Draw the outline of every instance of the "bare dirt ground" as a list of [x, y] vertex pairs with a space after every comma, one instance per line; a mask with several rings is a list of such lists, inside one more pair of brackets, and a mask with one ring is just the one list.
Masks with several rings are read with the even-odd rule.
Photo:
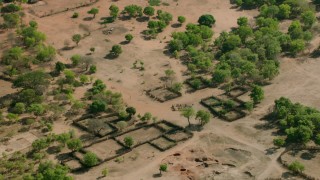
[[[249, 116], [236, 122], [228, 123], [215, 118], [200, 132], [196, 132], [193, 138], [165, 152], [160, 152], [147, 144], [140, 146], [124, 156], [124, 161], [120, 163], [112, 161], [93, 168], [89, 171], [79, 174], [75, 174], [75, 179], [88, 180], [99, 178], [104, 167], [108, 167], [109, 173], [108, 179], [152, 179], [157, 176], [159, 164], [165, 162], [169, 163], [169, 170], [160, 179], [245, 179], [290, 178], [290, 174], [276, 161], [283, 149], [272, 149], [272, 133], [276, 130], [265, 128], [266, 122], [261, 120], [269, 111], [275, 99], [284, 96], [300, 103], [320, 109], [320, 70], [320, 60], [306, 57], [298, 59], [282, 58], [280, 74], [269, 86], [264, 87], [266, 99]], [[172, 101], [161, 103], [154, 101], [144, 94], [145, 90], [157, 87], [163, 83], [160, 79], [164, 74], [165, 70], [171, 68], [176, 72], [176, 80], [180, 82], [186, 78], [181, 73], [187, 68], [177, 60], [171, 59], [163, 52], [171, 32], [184, 30], [184, 26], [177, 28], [169, 27], [154, 40], [145, 41], [140, 33], [147, 28], [147, 22], [139, 22], [133, 19], [125, 21], [118, 20], [114, 23], [108, 24], [105, 29], [114, 28], [112, 35], [104, 35], [102, 31], [104, 26], [98, 24], [100, 18], [109, 16], [108, 7], [113, 3], [117, 5], [122, 9], [129, 1], [122, 1], [112, 2], [108, 0], [102, 0], [92, 6], [75, 10], [81, 15], [76, 19], [70, 18], [74, 11], [70, 11], [47, 17], [39, 18], [32, 14], [27, 13], [25, 19], [29, 20], [34, 19], [39, 23], [39, 29], [47, 34], [48, 43], [60, 50], [57, 60], [65, 62], [74, 54], [86, 55], [91, 47], [95, 47], [96, 51], [91, 55], [98, 67], [96, 77], [101, 79], [107, 84], [108, 88], [122, 93], [126, 103], [137, 108], [138, 113], [150, 112], [154, 115], [180, 125], [187, 125], [187, 120], [181, 117], [179, 112], [170, 111], [171, 104], [187, 104], [192, 105], [197, 109], [203, 108], [198, 102], [203, 98], [213, 95], [220, 95], [223, 90], [215, 89], [204, 89], [191, 94], [183, 93], [183, 96]], [[239, 11], [235, 9], [225, 0], [185, 0], [177, 2], [169, 0], [170, 6], [163, 6], [157, 7], [173, 14], [175, 22], [179, 14], [187, 17], [187, 23], [191, 22], [195, 23], [200, 15], [207, 13], [214, 15], [217, 21], [214, 31], [218, 33], [236, 26], [236, 19], [241, 16], [246, 16], [250, 19], [257, 15], [257, 11]], [[131, 33], [135, 37], [130, 44], [123, 45], [123, 53], [118, 59], [110, 60], [105, 58], [112, 46], [123, 42], [125, 33]], [[86, 26], [92, 31], [91, 35], [83, 39], [79, 46], [67, 51], [62, 50], [68, 40], [72, 47], [71, 36], [77, 33], [83, 34], [87, 33], [83, 28], [79, 27], [80, 23]], [[55, 124], [54, 133], [60, 133], [68, 131], [71, 125], [60, 121]], [[100, 7], [100, 12], [95, 19], [87, 21], [90, 16], [86, 12], [93, 7]], [[140, 71], [132, 68], [132, 64], [137, 60], [145, 62], [145, 71]], [[130, 4], [148, 5], [146, 0], [132, 0]], [[40, 11], [50, 11], [53, 7], [43, 6], [33, 7], [44, 9]], [[57, 9], [66, 7], [61, 4], [55, 3]], [[193, 119], [191, 123], [196, 123]]]

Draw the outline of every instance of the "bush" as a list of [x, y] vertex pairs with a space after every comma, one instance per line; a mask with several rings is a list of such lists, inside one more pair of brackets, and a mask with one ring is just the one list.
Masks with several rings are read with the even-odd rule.
[[101, 100], [95, 100], [97, 101], [93, 101], [89, 108], [89, 111], [92, 113], [97, 113], [102, 112], [106, 110], [107, 106], [105, 102]]
[[110, 50], [110, 54], [114, 57], [118, 57], [122, 52], [122, 49], [120, 45], [116, 45], [112, 46], [112, 49]]
[[78, 12], [74, 12], [72, 16], [72, 18], [78, 18], [79, 14]]
[[124, 144], [129, 148], [131, 148], [133, 146], [134, 142], [133, 138], [129, 136], [126, 136], [124, 139]]
[[17, 114], [21, 114], [25, 112], [26, 111], [26, 107], [24, 103], [18, 102], [20, 103], [16, 103], [13, 109], [13, 112]]
[[215, 24], [216, 20], [215, 19], [212, 15], [208, 14], [206, 14], [201, 16], [200, 16], [198, 20], [198, 22], [200, 25], [204, 25], [210, 27], [211, 27]]
[[96, 73], [97, 69], [96, 65], [91, 65], [89, 69], [89, 71], [91, 74]]
[[182, 24], [186, 21], [186, 18], [183, 16], [178, 16], [178, 21], [181, 25]]
[[131, 34], [127, 34], [126, 33], [125, 38], [128, 42], [131, 42], [133, 38], [133, 35]]
[[289, 169], [290, 170], [297, 173], [297, 172], [301, 172], [305, 170], [305, 168], [303, 164], [297, 161], [292, 162], [291, 165], [290, 163], [288, 167]]
[[85, 166], [90, 167], [97, 165], [99, 161], [98, 162], [98, 158], [97, 155], [91, 152], [87, 152], [84, 156], [82, 161]]
[[285, 145], [285, 140], [281, 138], [275, 138], [273, 141], [273, 143], [275, 146], [282, 147]]

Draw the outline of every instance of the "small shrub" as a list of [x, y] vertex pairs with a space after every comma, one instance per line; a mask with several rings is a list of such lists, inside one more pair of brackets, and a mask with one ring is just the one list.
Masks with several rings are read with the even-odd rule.
[[74, 12], [72, 16], [72, 18], [78, 18], [79, 17], [79, 13], [78, 12]]
[[290, 170], [297, 173], [297, 172], [301, 172], [305, 170], [305, 168], [303, 164], [297, 161], [292, 162], [291, 165], [290, 163], [288, 167], [289, 169]]

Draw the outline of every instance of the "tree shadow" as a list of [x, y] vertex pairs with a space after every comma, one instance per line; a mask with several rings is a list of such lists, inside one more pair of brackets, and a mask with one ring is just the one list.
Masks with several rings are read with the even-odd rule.
[[310, 160], [316, 157], [315, 153], [312, 153], [310, 151], [302, 153], [300, 157], [305, 160]]
[[136, 18], [136, 21], [141, 22], [145, 22], [149, 21], [149, 17], [143, 16]]
[[264, 154], [268, 155], [271, 155], [275, 153], [279, 148], [275, 147], [270, 147], [272, 148], [269, 148], [265, 150], [267, 152]]
[[94, 19], [93, 17], [86, 17], [82, 19], [85, 21], [90, 21]]
[[198, 124], [190, 124], [192, 125], [188, 125], [186, 128], [186, 130], [192, 131], [196, 131], [199, 132], [203, 130], [203, 126], [202, 126]]
[[129, 44], [129, 41], [123, 41], [118, 44], [122, 45], [126, 45]]
[[128, 16], [123, 15], [123, 16], [118, 17], [118, 19], [124, 21], [131, 20], [131, 18], [132, 17]]
[[113, 60], [117, 58], [119, 56], [115, 56], [110, 53], [108, 53], [104, 58], [109, 60]]
[[76, 46], [64, 46], [64, 47], [59, 50], [61, 50], [65, 51], [74, 49]]
[[152, 177], [155, 178], [159, 178], [163, 176], [159, 173], [155, 173], [155, 175], [154, 173]]
[[182, 26], [180, 23], [175, 23], [170, 26], [173, 28], [178, 28]]
[[115, 20], [114, 21], [113, 17], [103, 17], [99, 19], [103, 21], [99, 22], [101, 24], [109, 24], [114, 22]]
[[61, 148], [57, 145], [58, 146], [52, 146], [50, 147], [45, 151], [49, 154], [55, 154], [60, 152], [61, 150]]
[[64, 161], [67, 160], [72, 159], [70, 153], [60, 153], [62, 154], [58, 154], [56, 157], [56, 159], [60, 161]]
[[316, 58], [320, 57], [320, 49], [315, 49], [312, 53], [311, 52], [309, 57], [312, 58]]

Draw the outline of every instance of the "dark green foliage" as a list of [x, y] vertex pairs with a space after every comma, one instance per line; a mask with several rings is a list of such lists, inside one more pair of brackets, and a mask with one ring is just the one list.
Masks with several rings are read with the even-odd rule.
[[110, 54], [114, 57], [118, 57], [122, 52], [122, 49], [120, 45], [116, 45], [112, 46], [112, 49], [110, 50]]
[[18, 102], [22, 102], [26, 104], [28, 106], [34, 103], [41, 103], [43, 99], [43, 97], [38, 94], [37, 93], [35, 90], [31, 89], [25, 89], [23, 90], [18, 94], [17, 99], [16, 101]]
[[291, 165], [290, 163], [288, 167], [289, 169], [290, 170], [294, 172], [301, 172], [305, 170], [305, 168], [303, 164], [297, 161], [292, 162]]
[[148, 0], [149, 5], [152, 6], [160, 6], [161, 2], [161, 0]]
[[114, 20], [118, 17], [119, 13], [119, 7], [113, 4], [109, 7], [110, 13], [110, 15], [113, 19]]
[[38, 70], [30, 72], [18, 76], [14, 82], [13, 81], [13, 85], [16, 87], [19, 87], [27, 89], [32, 89], [39, 93], [44, 92], [49, 85], [49, 81], [50, 75], [42, 71]]
[[136, 113], [136, 109], [133, 107], [127, 107], [126, 110], [127, 113], [131, 115], [135, 115]]
[[143, 13], [148, 16], [153, 16], [155, 14], [155, 10], [152, 6], [148, 6], [144, 8]]
[[281, 132], [285, 133], [287, 137], [286, 138], [286, 142], [291, 143], [299, 143], [304, 144], [310, 141], [310, 140], [317, 141], [317, 136], [320, 132], [320, 112], [312, 108], [304, 106], [298, 103], [294, 104], [288, 99], [283, 97], [275, 101], [275, 105], [273, 113], [276, 119], [279, 120], [279, 125]]
[[78, 18], [79, 14], [78, 12], [74, 12], [74, 15], [73, 13], [72, 18]]
[[13, 28], [19, 25], [19, 24], [21, 20], [19, 14], [15, 13], [12, 13], [8, 14], [4, 14], [3, 16], [4, 22], [3, 26], [6, 28]]
[[72, 139], [68, 141], [67, 140], [67, 144], [66, 142], [68, 148], [73, 151], [77, 151], [81, 149], [83, 145], [82, 146], [82, 141], [79, 139]]
[[133, 138], [130, 136], [126, 136], [124, 139], [124, 144], [129, 148], [131, 148], [133, 146], [134, 142]]
[[97, 8], [93, 8], [91, 9], [86, 13], [94, 15], [93, 16], [94, 19], [97, 13], [98, 14], [99, 13], [99, 9]]
[[264, 92], [262, 88], [260, 86], [254, 85], [252, 90], [250, 94], [250, 96], [252, 100], [255, 104], [260, 103], [264, 98]]
[[[18, 34], [22, 36], [22, 39], [24, 43], [27, 47], [33, 47], [37, 45], [40, 45], [46, 40], [46, 37], [44, 33], [38, 31], [37, 29], [37, 25], [34, 24], [37, 24], [33, 21], [28, 24], [31, 26], [26, 26], [24, 27], [20, 30], [18, 30]], [[47, 47], [45, 46], [43, 44], [43, 47]], [[47, 46], [50, 47], [52, 46]]]
[[96, 73], [97, 69], [96, 65], [91, 65], [89, 69], [89, 71], [91, 74]]
[[208, 14], [203, 14], [205, 15], [200, 16], [198, 20], [198, 22], [200, 25], [204, 25], [210, 27], [211, 27], [215, 24], [216, 20], [215, 19], [212, 15]]
[[104, 84], [102, 80], [98, 79], [93, 83], [93, 85], [91, 91], [93, 94], [97, 94], [104, 91], [106, 89], [106, 85]]
[[178, 16], [178, 21], [181, 25], [182, 24], [186, 21], [186, 18], [183, 16]]
[[72, 37], [72, 41], [76, 43], [77, 47], [82, 38], [80, 34], [74, 34]]
[[7, 5], [2, 7], [1, 10], [2, 13], [11, 13], [19, 11], [22, 9], [20, 6], [13, 3], [11, 3]]
[[126, 33], [125, 38], [128, 42], [131, 42], [133, 38], [133, 35], [131, 34], [127, 34]]
[[97, 155], [91, 152], [87, 152], [84, 156], [82, 161], [85, 166], [90, 167], [97, 165], [99, 161]]
[[57, 62], [56, 62], [55, 66], [55, 70], [58, 74], [59, 73], [65, 70], [66, 66], [65, 68], [65, 64], [59, 61]]
[[167, 25], [171, 22], [173, 18], [172, 14], [169, 14], [171, 13], [161, 11], [161, 13], [158, 13], [158, 17], [157, 18], [161, 21], [165, 22]]
[[273, 140], [273, 144], [276, 146], [281, 147], [285, 145], [285, 140], [281, 138], [276, 138]]
[[126, 13], [130, 18], [133, 17], [139, 17], [137, 16], [141, 17], [143, 15], [143, 11], [141, 6], [135, 5], [129, 5], [125, 7], [123, 13]]
[[90, 112], [95, 114], [96, 113], [102, 112], [106, 110], [107, 106], [107, 105], [104, 101], [100, 100], [96, 100], [94, 101], [93, 101], [89, 108], [89, 110]]

